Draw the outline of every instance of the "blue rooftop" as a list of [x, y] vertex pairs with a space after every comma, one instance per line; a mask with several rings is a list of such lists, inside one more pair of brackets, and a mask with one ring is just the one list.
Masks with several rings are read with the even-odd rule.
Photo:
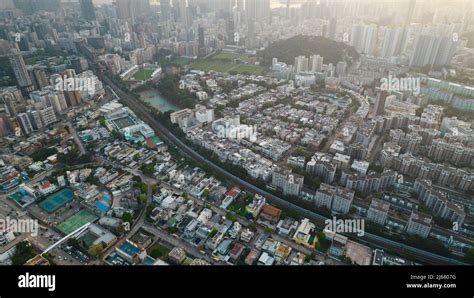
[[107, 206], [102, 203], [98, 201], [97, 202], [96, 200], [95, 205], [101, 212], [107, 212], [109, 208], [109, 206]]
[[130, 256], [133, 256], [139, 253], [140, 251], [141, 250], [137, 247], [128, 242], [125, 242], [118, 248], [125, 253]]

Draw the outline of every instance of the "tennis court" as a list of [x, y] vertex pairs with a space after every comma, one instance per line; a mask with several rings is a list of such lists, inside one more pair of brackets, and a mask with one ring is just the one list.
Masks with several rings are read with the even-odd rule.
[[63, 233], [67, 235], [81, 227], [87, 223], [89, 223], [95, 221], [98, 217], [93, 214], [87, 210], [83, 209], [66, 220], [58, 225], [57, 228], [58, 229]]
[[136, 124], [136, 123], [131, 117], [127, 116], [128, 117], [125, 117], [113, 120], [114, 124], [116, 125], [118, 129], [123, 129], [123, 128], [131, 126]]
[[49, 213], [51, 213], [59, 209], [59, 208], [72, 201], [74, 197], [74, 192], [70, 189], [66, 188], [50, 195], [44, 200], [40, 203], [39, 204], [40, 207]]

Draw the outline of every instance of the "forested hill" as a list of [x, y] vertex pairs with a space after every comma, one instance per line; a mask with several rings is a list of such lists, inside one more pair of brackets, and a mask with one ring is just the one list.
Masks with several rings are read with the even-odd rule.
[[262, 64], [265, 66], [270, 66], [274, 57], [278, 58], [278, 61], [284, 62], [288, 64], [294, 64], [294, 58], [301, 55], [306, 56], [317, 55], [321, 55], [324, 59], [325, 64], [331, 63], [335, 64], [338, 62], [343, 60], [346, 55], [354, 59], [358, 59], [359, 55], [355, 49], [343, 43], [334, 41], [325, 37], [317, 36], [305, 36], [299, 35], [288, 39], [275, 42], [267, 47], [265, 50], [259, 51], [257, 55], [262, 58]]

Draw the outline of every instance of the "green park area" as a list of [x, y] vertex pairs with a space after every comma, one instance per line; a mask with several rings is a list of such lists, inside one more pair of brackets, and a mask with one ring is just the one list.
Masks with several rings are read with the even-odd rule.
[[229, 73], [233, 72], [237, 73], [246, 74], [252, 74], [259, 75], [264, 73], [265, 69], [258, 65], [252, 64], [252, 60], [248, 55], [242, 54], [222, 52], [204, 59], [200, 59], [195, 62], [191, 64], [191, 68], [203, 71], [213, 71]]
[[179, 57], [175, 59], [171, 62], [174, 64], [181, 65], [186, 65], [190, 63], [190, 62], [194, 60], [193, 59], [184, 57]]
[[131, 80], [145, 81], [151, 78], [151, 76], [155, 70], [156, 69], [139, 69], [131, 78]]

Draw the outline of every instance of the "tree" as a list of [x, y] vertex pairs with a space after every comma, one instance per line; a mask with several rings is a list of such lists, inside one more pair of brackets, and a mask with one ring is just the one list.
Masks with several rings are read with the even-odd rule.
[[102, 117], [99, 121], [99, 124], [104, 127], [106, 127], [106, 123], [105, 118]]
[[231, 211], [227, 212], [225, 216], [226, 218], [227, 219], [233, 222], [235, 222], [237, 219], [236, 215], [232, 212]]
[[464, 257], [467, 262], [471, 264], [474, 264], [474, 249], [465, 249], [464, 254], [465, 252], [465, 257]]
[[274, 231], [269, 227], [265, 227], [264, 230], [264, 231], [266, 234], [270, 234]]
[[209, 189], [205, 188], [202, 194], [202, 198], [203, 197], [207, 199], [209, 196]]
[[149, 217], [152, 213], [155, 207], [155, 205], [151, 203], [147, 205], [146, 213], [146, 217]]
[[123, 225], [121, 223], [120, 225], [116, 227], [115, 231], [117, 235], [122, 235], [125, 231], [125, 229]]
[[89, 248], [89, 253], [95, 257], [98, 258], [102, 257], [104, 249], [102, 242], [97, 244], [93, 245]]
[[35, 161], [43, 161], [48, 157], [57, 153], [59, 151], [55, 148], [53, 147], [51, 148], [43, 148], [36, 152], [31, 155], [31, 158]]
[[211, 238], [212, 238], [217, 234], [218, 230], [214, 228], [210, 231], [212, 232], [209, 232], [208, 237]]
[[138, 196], [138, 200], [140, 204], [143, 204], [147, 202], [147, 195], [143, 193]]
[[122, 220], [125, 222], [127, 222], [131, 223], [132, 219], [132, 215], [128, 212], [124, 212], [122, 216]]
[[298, 147], [293, 151], [292, 156], [306, 156], [306, 150], [302, 147]]
[[26, 241], [22, 241], [16, 246], [15, 251], [11, 259], [13, 265], [21, 265], [25, 264], [25, 263], [36, 255], [30, 243]]
[[305, 262], [308, 262], [314, 259], [315, 258], [315, 254], [313, 253], [309, 254], [311, 255], [306, 255], [305, 258]]
[[335, 64], [343, 59], [347, 55], [357, 60], [360, 56], [355, 49], [343, 43], [334, 41], [320, 36], [314, 37], [299, 35], [288, 39], [276, 41], [268, 46], [263, 51], [259, 51], [257, 55], [262, 58], [262, 65], [267, 66], [271, 66], [272, 58], [276, 57], [280, 61], [284, 62], [288, 64], [293, 64], [294, 58], [301, 55], [306, 56], [310, 56], [314, 54], [318, 54], [322, 56], [324, 60]]

